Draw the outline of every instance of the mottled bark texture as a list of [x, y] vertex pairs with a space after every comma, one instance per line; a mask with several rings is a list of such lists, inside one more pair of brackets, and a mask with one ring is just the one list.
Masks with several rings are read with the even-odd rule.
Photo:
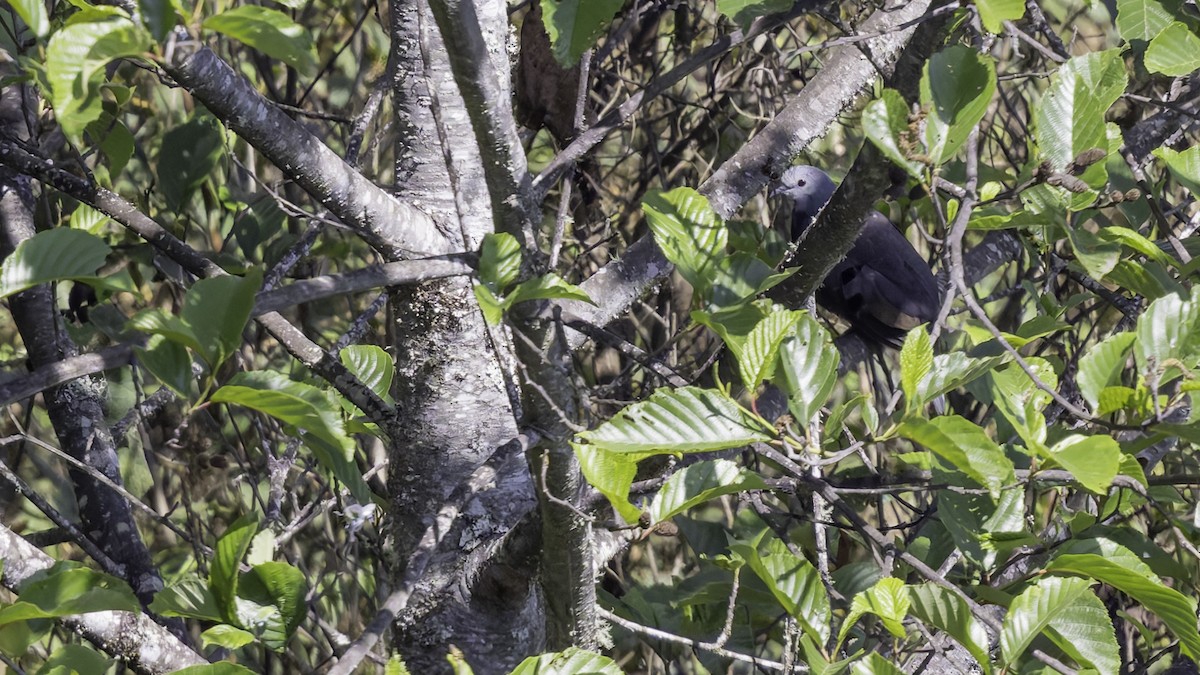
[[[503, 333], [489, 330], [477, 309], [468, 279], [451, 279], [391, 293], [390, 304], [397, 369], [395, 398], [402, 413], [391, 453], [389, 481], [396, 560], [408, 561], [447, 495], [498, 447], [517, 435], [512, 378], [502, 360], [512, 352]], [[505, 673], [542, 643], [542, 613], [529, 565], [516, 561], [494, 564], [495, 545], [535, 504], [528, 473], [521, 458], [506, 465], [494, 489], [483, 492], [467, 508], [430, 562], [423, 582], [396, 623], [393, 643], [414, 673], [450, 672], [444, 657], [451, 643], [461, 649], [477, 674]], [[403, 200], [426, 211], [453, 250], [475, 250], [493, 226], [489, 195], [475, 138], [434, 22], [423, 2], [411, 1], [392, 4], [393, 94], [399, 135], [396, 151], [397, 192]], [[479, 14], [491, 48], [491, 65], [500, 86], [508, 90], [508, 65], [503, 47], [508, 25], [503, 2], [480, 2]], [[392, 578], [400, 579], [405, 571], [398, 564]]]

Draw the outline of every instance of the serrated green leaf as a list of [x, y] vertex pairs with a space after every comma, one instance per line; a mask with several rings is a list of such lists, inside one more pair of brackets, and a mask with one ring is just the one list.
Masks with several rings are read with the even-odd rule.
[[685, 387], [677, 389], [658, 389], [648, 400], [628, 406], [608, 421], [593, 430], [580, 433], [579, 437], [602, 449], [614, 452], [641, 453], [672, 453], [705, 452], [739, 447], [770, 438], [768, 431], [755, 421], [729, 397], [718, 391], [693, 387]]
[[718, 259], [715, 267], [711, 269], [711, 276], [708, 280], [710, 290], [703, 296], [707, 300], [708, 309], [718, 311], [733, 308], [773, 287], [790, 276], [794, 270], [786, 270], [776, 274], [755, 254], [738, 252], [731, 255], [723, 255]]
[[121, 12], [92, 7], [71, 16], [66, 26], [54, 33], [47, 44], [45, 65], [50, 100], [55, 112], [56, 120], [68, 137], [77, 141], [88, 124], [100, 117], [103, 112], [101, 94], [104, 67], [115, 59], [140, 56], [151, 48], [150, 35]]
[[237, 594], [240, 575], [240, 566], [258, 529], [258, 517], [253, 514], [247, 514], [229, 525], [217, 542], [215, 553], [211, 561], [208, 588], [223, 619], [227, 623], [238, 625], [235, 601]]
[[372, 494], [362, 477], [355, 460], [355, 442], [346, 433], [340, 411], [326, 393], [310, 385], [292, 381], [282, 374], [263, 371], [239, 373], [211, 396], [211, 401], [236, 404], [270, 415], [283, 422], [292, 433], [302, 433], [305, 443], [313, 452], [319, 463], [345, 485], [360, 504], [372, 502]]
[[212, 179], [216, 168], [224, 156], [224, 130], [217, 120], [201, 108], [196, 111], [187, 122], [171, 129], [164, 135], [156, 166], [159, 185], [169, 210], [178, 211], [187, 205], [195, 191], [205, 182]]
[[[1073, 57], [1052, 76], [1050, 86], [1042, 100], [1036, 107], [1034, 134], [1038, 147], [1055, 170], [1064, 170], [1080, 153], [1093, 148], [1109, 148], [1104, 116], [1107, 110], [1125, 90], [1127, 79], [1124, 59], [1120, 50], [1112, 49]], [[1097, 162], [1086, 169], [1078, 178], [1094, 189], [1102, 187], [1107, 181], [1105, 162]], [[1073, 194], [1069, 199], [1072, 209], [1084, 208], [1094, 203], [1095, 193]]]
[[124, 581], [98, 571], [69, 564], [58, 563], [44, 573], [32, 577], [19, 588], [18, 601], [0, 609], [0, 625], [31, 619], [53, 618], [99, 611], [113, 611], [140, 612], [140, 604], [130, 588]]
[[1055, 644], [1077, 662], [1091, 667], [1100, 675], [1116, 675], [1120, 672], [1121, 661], [1115, 633], [1108, 610], [1092, 591], [1077, 596], [1071, 605], [1051, 619], [1048, 632]]
[[895, 90], [885, 89], [879, 98], [869, 103], [863, 110], [861, 123], [866, 137], [880, 149], [892, 162], [901, 167], [911, 176], [919, 180], [924, 180], [924, 167], [922, 163], [909, 158], [914, 150], [915, 134], [909, 127], [909, 108], [902, 95]]
[[626, 522], [638, 522], [641, 511], [629, 501], [629, 491], [637, 471], [637, 462], [650, 455], [606, 451], [594, 445], [571, 443], [580, 464], [580, 470], [587, 482], [604, 495]]
[[[793, 554], [783, 542], [764, 531], [749, 542], [730, 544], [730, 550], [742, 557], [788, 613], [797, 619], [805, 633], [822, 645], [828, 640], [831, 632], [830, 624], [831, 609], [825, 588], [815, 567], [806, 560]], [[765, 547], [760, 546], [764, 536], [767, 540]]]
[[877, 652], [872, 651], [865, 656], [866, 657], [853, 663], [852, 670], [852, 675], [904, 675], [904, 671], [899, 668], [892, 662], [883, 657]]
[[1025, 12], [1025, 4], [1023, 0], [976, 0], [975, 4], [978, 10], [982, 24], [987, 31], [997, 34], [1002, 32], [1004, 21], [1015, 21], [1021, 19]]
[[88, 673], [105, 673], [113, 665], [111, 660], [95, 650], [82, 645], [66, 644], [55, 650], [45, 661], [37, 671], [37, 675], [80, 675]]
[[79, 281], [103, 283], [96, 273], [104, 263], [111, 250], [104, 240], [81, 230], [61, 227], [40, 232], [20, 243], [12, 254], [5, 258], [0, 268], [0, 299], [41, 284], [59, 280], [70, 279]]
[[1180, 152], [1164, 146], [1152, 150], [1152, 154], [1163, 161], [1174, 178], [1194, 194], [1200, 193], [1200, 146], [1192, 146]]
[[1087, 580], [1049, 577], [1039, 579], [1013, 600], [1005, 617], [1000, 636], [1002, 662], [1008, 665], [1015, 664], [1036, 636], [1050, 626], [1053, 619], [1067, 610], [1081, 595], [1090, 594], [1090, 584]]
[[641, 202], [647, 223], [667, 259], [674, 264], [682, 277], [693, 287], [698, 298], [708, 297], [718, 264], [726, 255], [728, 232], [704, 196], [690, 188], [683, 187], [666, 192], [650, 191]]
[[1030, 448], [1040, 447], [1046, 440], [1046, 422], [1042, 411], [1053, 398], [1045, 389], [1054, 390], [1057, 386], [1057, 376], [1049, 362], [1043, 359], [1031, 357], [1025, 360], [1031, 371], [1045, 388], [1038, 387], [1025, 371], [1014, 364], [1003, 369], [991, 371], [992, 397], [996, 408]]
[[672, 475], [655, 496], [649, 508], [653, 522], [665, 521], [687, 510], [721, 495], [768, 489], [766, 485], [758, 474], [739, 467], [735, 462], [724, 459], [702, 462], [686, 467]]
[[793, 328], [800, 319], [801, 312], [782, 311], [769, 314], [753, 328], [746, 337], [741, 349], [734, 352], [743, 382], [749, 391], [753, 391], [774, 372], [781, 342], [791, 333]]
[[390, 401], [390, 390], [395, 368], [394, 358], [381, 348], [373, 345], [351, 345], [341, 350], [338, 356], [343, 365], [374, 393], [383, 400]]
[[564, 675], [573, 674], [600, 675], [622, 675], [623, 671], [613, 660], [605, 656], [574, 647], [571, 647], [561, 652], [551, 653], [528, 657], [517, 666], [510, 675]]
[[624, 0], [540, 0], [543, 24], [550, 39], [554, 56], [560, 65], [570, 67], [578, 63], [583, 52], [593, 47], [600, 36], [624, 4]]
[[920, 85], [922, 105], [929, 108], [925, 129], [926, 152], [934, 165], [941, 165], [953, 159], [973, 128], [981, 121], [990, 103], [996, 88], [995, 65], [991, 58], [965, 46], [953, 45], [933, 55], [926, 63]]
[[1113, 587], [1132, 598], [1158, 617], [1179, 640], [1184, 653], [1194, 659], [1200, 656], [1200, 635], [1197, 631], [1196, 616], [1196, 600], [1162, 584], [1159, 580], [1130, 570], [1112, 561], [1098, 555], [1088, 554], [1057, 555], [1045, 568], [1050, 573], [1069, 574], [1094, 579]]
[[1119, 470], [1120, 465], [1121, 449], [1116, 440], [1107, 436], [1093, 436], [1071, 435], [1057, 442], [1049, 451], [1049, 456], [1071, 473], [1084, 488], [1096, 494], [1106, 494]]
[[945, 632], [967, 650], [976, 660], [986, 675], [991, 673], [989, 653], [989, 639], [987, 629], [972, 613], [966, 602], [960, 597], [949, 590], [930, 583], [908, 586], [911, 614], [927, 624]]
[[187, 578], [171, 585], [158, 592], [149, 606], [150, 611], [163, 616], [174, 616], [218, 622], [224, 620], [215, 598], [204, 581], [194, 578]]
[[934, 361], [933, 347], [929, 334], [923, 330], [913, 330], [908, 333], [902, 346], [900, 354], [901, 378], [902, 389], [907, 399], [907, 408], [911, 409], [924, 403], [920, 395], [919, 384], [932, 372]]
[[904, 638], [906, 634], [903, 621], [909, 610], [910, 602], [907, 589], [902, 580], [892, 577], [886, 577], [879, 580], [870, 588], [858, 594], [853, 598], [850, 609], [839, 631], [838, 645], [842, 644], [852, 627], [864, 616], [870, 614], [877, 616], [885, 628], [895, 637]]
[[1128, 41], [1140, 40], [1148, 42], [1173, 22], [1174, 18], [1168, 9], [1158, 0], [1117, 0], [1116, 26], [1121, 36]]
[[266, 646], [277, 651], [282, 650], [306, 614], [307, 609], [304, 599], [307, 584], [303, 573], [287, 563], [272, 561], [258, 564], [240, 578], [238, 593], [240, 599], [249, 601], [260, 607], [274, 609], [263, 613], [268, 618], [258, 626], [247, 626], [260, 636]]
[[252, 5], [240, 5], [206, 19], [202, 28], [215, 31], [237, 40], [269, 56], [280, 60], [296, 69], [302, 75], [310, 75], [316, 70], [316, 56], [314, 46], [308, 31], [279, 10]]
[[193, 386], [192, 360], [187, 350], [183, 345], [160, 334], [150, 336], [145, 348], [136, 347], [135, 351], [139, 364], [145, 367], [163, 384], [185, 400], [191, 398]]
[[202, 648], [207, 649], [212, 646], [222, 647], [226, 649], [237, 649], [255, 641], [255, 636], [249, 632], [228, 624], [219, 624], [201, 632]]
[[504, 293], [519, 276], [522, 257], [520, 245], [515, 237], [507, 233], [488, 233], [484, 238], [481, 247], [479, 273], [480, 279], [492, 293], [498, 295]]
[[542, 299], [563, 299], [580, 301], [595, 305], [596, 303], [579, 287], [566, 281], [554, 273], [548, 273], [541, 276], [526, 280], [517, 285], [504, 300], [504, 305], [509, 308], [519, 302]]
[[1200, 287], [1196, 287], [1188, 297], [1183, 298], [1172, 293], [1152, 302], [1138, 320], [1134, 345], [1134, 352], [1139, 372], [1143, 377], [1163, 382], [1169, 369], [1173, 368], [1179, 373], [1179, 365], [1188, 370], [1194, 368], [1200, 360]]
[[1097, 408], [1101, 391], [1105, 388], [1119, 383], [1131, 348], [1136, 335], [1132, 332], [1124, 332], [1108, 336], [1093, 348], [1087, 350], [1080, 359], [1077, 380], [1081, 394], [1093, 409]]
[[954, 468], [989, 490], [993, 497], [998, 497], [1002, 488], [1015, 482], [1015, 468], [1004, 452], [981, 428], [965, 418], [955, 415], [937, 417], [931, 420], [912, 418], [906, 421], [897, 429], [897, 433], [931, 450]]
[[178, 17], [174, 3], [170, 0], [138, 0], [138, 6], [143, 23], [149, 31], [156, 42], [164, 42], [176, 24]]
[[499, 324], [503, 320], [504, 312], [504, 304], [484, 284], [475, 284], [473, 287], [473, 293], [486, 322], [490, 325], [494, 326]]
[[197, 341], [199, 355], [203, 357], [213, 371], [241, 346], [241, 335], [249, 319], [256, 295], [262, 283], [262, 269], [253, 267], [243, 277], [225, 276], [203, 279], [196, 282], [187, 292], [179, 319], [190, 328]]
[[49, 32], [50, 28], [49, 17], [43, 0], [10, 0], [10, 5], [38, 39], [44, 39]]
[[918, 387], [916, 400], [924, 402], [954, 390], [973, 381], [1010, 360], [1011, 356], [1007, 354], [977, 358], [972, 358], [959, 350], [948, 354], [940, 354], [934, 357], [932, 369], [926, 377], [922, 379]]
[[794, 326], [791, 335], [783, 340], [779, 348], [780, 363], [789, 409], [799, 424], [807, 424], [828, 399], [836, 382], [840, 355], [833, 343], [831, 335], [806, 312]]

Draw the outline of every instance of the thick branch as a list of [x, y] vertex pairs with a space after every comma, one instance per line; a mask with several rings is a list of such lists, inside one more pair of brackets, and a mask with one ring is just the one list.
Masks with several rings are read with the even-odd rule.
[[[136, 672], [150, 674], [165, 674], [189, 666], [207, 664], [204, 659], [144, 614], [110, 611], [105, 611], [65, 617], [60, 621], [68, 628], [77, 633], [108, 654], [118, 657]], [[55, 563], [54, 559], [41, 551], [6, 527], [0, 525], [0, 557], [3, 561], [3, 586], [16, 592], [22, 583], [37, 572], [50, 568]]]
[[448, 251], [448, 245], [427, 215], [397, 200], [344, 161], [304, 127], [261, 97], [249, 82], [239, 75], [209, 49], [203, 47], [193, 55], [167, 67], [168, 73], [229, 127], [258, 150], [345, 224], [356, 229], [365, 240], [391, 260], [427, 256]]

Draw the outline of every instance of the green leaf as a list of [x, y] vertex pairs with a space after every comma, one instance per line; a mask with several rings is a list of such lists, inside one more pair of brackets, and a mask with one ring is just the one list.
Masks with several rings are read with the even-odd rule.
[[866, 655], [866, 657], [854, 663], [851, 671], [853, 675], [904, 675], [904, 671], [899, 668], [892, 662], [880, 655], [878, 652], [872, 651]]
[[580, 470], [587, 481], [607, 498], [617, 512], [628, 522], [637, 522], [641, 513], [640, 509], [629, 501], [630, 488], [637, 471], [637, 462], [644, 458], [653, 455], [643, 454], [630, 454], [605, 450], [594, 445], [571, 443], [572, 447], [580, 463]]
[[1134, 345], [1134, 352], [1139, 372], [1144, 377], [1163, 382], [1169, 368], [1175, 367], [1177, 373], [1180, 365], [1187, 370], [1194, 368], [1200, 360], [1200, 287], [1195, 287], [1189, 297], [1182, 298], [1175, 294], [1169, 294], [1152, 302], [1138, 320]]
[[254, 634], [228, 624], [219, 624], [201, 632], [202, 648], [207, 649], [213, 646], [222, 647], [228, 649], [237, 649], [255, 641]]
[[913, 330], [908, 333], [902, 346], [900, 354], [901, 380], [902, 389], [907, 399], [907, 407], [911, 409], [924, 403], [919, 387], [921, 381], [925, 379], [933, 369], [934, 360], [933, 347], [929, 334], [923, 330]]
[[157, 334], [150, 337], [145, 348], [135, 347], [135, 351], [139, 364], [145, 367], [163, 384], [185, 400], [191, 397], [193, 380], [192, 361], [186, 348], [180, 343], [169, 339], [165, 335]]
[[494, 326], [499, 324], [503, 320], [504, 312], [504, 305], [498, 297], [486, 286], [482, 284], [474, 284], [473, 289], [474, 295], [486, 322], [490, 325]]
[[390, 401], [390, 390], [395, 369], [394, 358], [381, 348], [373, 345], [351, 345], [341, 350], [338, 356], [343, 365], [374, 393], [383, 400]]
[[976, 0], [975, 4], [978, 10], [982, 24], [987, 31], [997, 34], [1002, 32], [1004, 21], [1015, 21], [1021, 19], [1025, 12], [1025, 4], [1023, 0]]
[[186, 206], [197, 189], [205, 182], [213, 178], [214, 171], [224, 156], [224, 130], [216, 119], [200, 107], [186, 123], [171, 129], [163, 137], [156, 169], [160, 186], [169, 211], [179, 211]]
[[1153, 149], [1152, 153], [1166, 164], [1172, 176], [1181, 184], [1194, 194], [1200, 193], [1200, 146], [1192, 146], [1181, 152], [1177, 152], [1166, 146]]
[[156, 42], [164, 42], [176, 24], [178, 16], [172, 0], [138, 0], [138, 6], [143, 23]]
[[218, 539], [215, 553], [211, 561], [208, 588], [223, 619], [227, 623], [238, 625], [235, 601], [237, 594], [240, 575], [240, 566], [258, 529], [258, 517], [254, 514], [247, 514], [228, 526], [223, 535]]
[[758, 474], [740, 467], [734, 462], [722, 459], [694, 464], [673, 474], [655, 496], [649, 508], [653, 522], [665, 521], [696, 506], [721, 495], [769, 489]]
[[171, 585], [158, 592], [149, 606], [150, 611], [163, 616], [173, 616], [220, 622], [224, 620], [215, 598], [204, 581], [193, 578], [187, 578]]
[[274, 605], [279, 610], [283, 620], [284, 638], [291, 638], [308, 612], [304, 597], [308, 587], [304, 573], [285, 562], [260, 562], [241, 578], [240, 596], [255, 602]]
[[291, 434], [303, 432], [304, 443], [313, 451], [319, 463], [345, 485], [360, 504], [372, 502], [372, 493], [362, 477], [355, 460], [355, 442], [346, 434], [340, 411], [325, 392], [310, 385], [292, 381], [283, 374], [264, 371], [238, 373], [224, 386], [212, 395], [211, 401], [237, 404], [272, 416], [284, 423]]
[[[1124, 91], [1127, 81], [1124, 59], [1120, 50], [1111, 49], [1073, 57], [1052, 76], [1049, 88], [1035, 111], [1034, 138], [1043, 155], [1057, 171], [1065, 170], [1078, 155], [1089, 149], [1109, 147], [1104, 117], [1107, 110]], [[1103, 186], [1108, 179], [1104, 162], [1097, 162], [1084, 171], [1080, 178], [1094, 189]], [[1093, 203], [1095, 193], [1071, 195], [1072, 208], [1083, 208]]]
[[932, 369], [918, 386], [916, 400], [922, 403], [969, 383], [1010, 360], [1011, 356], [1006, 353], [1001, 355], [978, 358], [973, 358], [960, 351], [934, 356]]
[[96, 274], [104, 263], [111, 250], [103, 239], [76, 229], [61, 227], [40, 232], [19, 244], [0, 266], [0, 299], [41, 284], [66, 279], [88, 282], [104, 283]]
[[[106, 111], [101, 114], [99, 119], [88, 124], [85, 129], [86, 136], [96, 144], [107, 161], [108, 167], [107, 183], [111, 184], [115, 182], [132, 156], [135, 142], [133, 135], [122, 121]], [[96, 230], [92, 234], [99, 234]]]
[[522, 257], [520, 245], [516, 238], [507, 233], [490, 233], [484, 236], [481, 248], [479, 273], [480, 279], [490, 292], [497, 295], [504, 293], [519, 276]]
[[624, 0], [540, 0], [543, 24], [550, 39], [554, 56], [560, 65], [570, 68], [578, 63], [583, 52], [593, 47], [597, 40], [624, 4]]
[[1179, 640], [1185, 654], [1194, 659], [1200, 657], [1200, 635], [1197, 631], [1196, 618], [1196, 600], [1164, 585], [1159, 580], [1128, 569], [1113, 561], [1101, 556], [1092, 554], [1070, 554], [1057, 556], [1046, 567], [1046, 572], [1075, 575], [1094, 579], [1113, 587], [1132, 598], [1158, 617]]
[[898, 166], [904, 168], [909, 175], [920, 180], [924, 181], [924, 167], [922, 163], [909, 158], [916, 150], [915, 132], [909, 127], [909, 108], [902, 95], [893, 89], [885, 89], [878, 99], [871, 102], [864, 108], [861, 121], [864, 132], [870, 141], [875, 144], [884, 155]]
[[711, 290], [704, 296], [708, 299], [708, 309], [717, 311], [731, 309], [764, 292], [790, 276], [794, 270], [788, 270], [773, 274], [771, 268], [754, 254], [738, 252], [731, 255], [719, 257], [708, 281]]
[[203, 24], [203, 28], [221, 33], [237, 40], [269, 56], [280, 60], [296, 69], [302, 75], [310, 75], [315, 71], [317, 63], [313, 42], [307, 30], [278, 10], [253, 5], [240, 5], [206, 19]]
[[[789, 614], [797, 619], [805, 633], [822, 645], [830, 636], [831, 609], [825, 588], [815, 567], [806, 560], [793, 554], [784, 543], [765, 530], [749, 542], [730, 544], [730, 550], [743, 558]], [[767, 536], [765, 550], [760, 552], [760, 542]]]
[[925, 128], [925, 142], [928, 155], [934, 165], [941, 165], [953, 159], [973, 128], [981, 121], [993, 97], [996, 86], [995, 66], [991, 58], [965, 46], [953, 45], [933, 55], [926, 63], [920, 85], [922, 105], [930, 107]]
[[876, 582], [874, 586], [858, 594], [853, 598], [849, 612], [839, 631], [838, 644], [842, 644], [853, 626], [865, 615], [872, 614], [878, 617], [885, 628], [894, 636], [903, 639], [907, 633], [903, 625], [903, 621], [909, 611], [910, 601], [907, 590], [902, 580], [891, 577], [885, 577]]
[[799, 424], [807, 424], [828, 399], [836, 382], [840, 356], [829, 333], [806, 312], [795, 325], [791, 336], [787, 337], [780, 346], [780, 369], [783, 374], [789, 409]]
[[910, 613], [919, 620], [946, 633], [966, 649], [976, 660], [985, 673], [991, 673], [989, 653], [989, 639], [987, 629], [972, 613], [965, 600], [949, 590], [930, 583], [909, 586]]
[[[992, 397], [997, 409], [1030, 448], [1039, 447], [1046, 441], [1046, 422], [1042, 411], [1052, 399], [1051, 395], [1035, 383], [1024, 370], [1014, 364], [990, 374], [992, 385]], [[1057, 377], [1051, 364], [1043, 359], [1030, 357], [1026, 360], [1032, 372], [1047, 389], [1054, 390], [1057, 385]]]
[[728, 232], [704, 196], [690, 188], [682, 187], [666, 192], [650, 191], [643, 200], [642, 206], [649, 227], [667, 259], [675, 265], [680, 274], [694, 289], [698, 297], [707, 297], [718, 264], [726, 255]]
[[17, 602], [0, 609], [0, 625], [31, 619], [51, 618], [102, 611], [113, 611], [140, 612], [140, 604], [127, 584], [120, 579], [91, 569], [63, 563], [59, 563], [42, 574], [36, 575], [20, 587]]
[[1013, 600], [1005, 617], [1000, 637], [1002, 662], [1007, 665], [1015, 664], [1037, 635], [1050, 626], [1052, 620], [1063, 613], [1080, 597], [1086, 594], [1090, 595], [1090, 582], [1085, 580], [1048, 577], [1039, 579]]
[[115, 59], [140, 56], [151, 48], [151, 38], [141, 27], [117, 10], [89, 8], [72, 16], [65, 26], [52, 35], [46, 49], [46, 72], [50, 100], [55, 112], [55, 118], [69, 138], [78, 141], [85, 127], [103, 113], [101, 93], [105, 66]]
[[1117, 441], [1109, 436], [1093, 436], [1071, 435], [1057, 442], [1049, 451], [1049, 456], [1065, 469], [1069, 471], [1084, 488], [1096, 494], [1106, 494], [1120, 468], [1121, 449]]
[[1174, 18], [1168, 9], [1158, 0], [1117, 0], [1116, 26], [1121, 36], [1126, 40], [1131, 42], [1136, 40], [1147, 41], [1152, 39], [1173, 22]]
[[1048, 632], [1055, 644], [1077, 662], [1089, 666], [1102, 675], [1116, 675], [1120, 672], [1121, 660], [1114, 630], [1107, 607], [1091, 592], [1078, 595], [1069, 607], [1055, 615], [1051, 620]]
[[768, 315], [750, 331], [740, 349], [733, 349], [742, 379], [747, 389], [753, 392], [766, 379], [773, 373], [778, 359], [780, 345], [800, 319], [802, 312], [778, 311]]
[[628, 406], [608, 421], [593, 430], [580, 433], [580, 437], [604, 450], [629, 453], [651, 453], [704, 452], [734, 448], [769, 439], [768, 431], [755, 421], [734, 401], [719, 391], [692, 387], [676, 389], [658, 389], [648, 400]]
[[95, 650], [82, 645], [66, 644], [55, 650], [45, 661], [37, 671], [37, 675], [73, 675], [93, 673], [105, 673], [113, 665], [111, 660]]
[[1015, 483], [1015, 468], [1004, 452], [981, 428], [963, 417], [952, 415], [937, 417], [931, 420], [912, 418], [901, 424], [897, 431], [902, 436], [920, 444], [931, 450], [954, 468], [989, 490], [993, 497], [999, 497], [1002, 487]]
[[603, 655], [573, 647], [569, 647], [564, 651], [528, 657], [513, 670], [511, 675], [562, 675], [575, 674], [598, 675], [622, 675], [623, 671], [613, 660]]
[[50, 24], [44, 0], [10, 0], [9, 4], [16, 12], [38, 39], [44, 39], [50, 30]]
[[1077, 379], [1081, 394], [1094, 410], [1098, 405], [1100, 393], [1105, 387], [1120, 384], [1123, 370], [1136, 335], [1132, 332], [1123, 332], [1109, 336], [1089, 350], [1080, 358]]
[[241, 345], [241, 336], [254, 305], [255, 296], [261, 286], [263, 271], [259, 268], [251, 268], [244, 277], [224, 276], [198, 280], [187, 292], [179, 319], [192, 330], [199, 347], [198, 351], [213, 371], [230, 356]]
[[595, 305], [589, 295], [579, 287], [568, 282], [555, 273], [548, 273], [541, 276], [526, 280], [518, 284], [504, 300], [504, 305], [509, 308], [519, 302], [542, 299], [563, 299], [580, 301]]

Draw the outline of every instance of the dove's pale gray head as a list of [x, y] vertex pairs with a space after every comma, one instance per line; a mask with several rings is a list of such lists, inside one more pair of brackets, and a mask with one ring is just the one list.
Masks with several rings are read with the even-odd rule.
[[785, 171], [771, 192], [771, 196], [782, 195], [789, 197], [793, 202], [792, 238], [796, 238], [812, 223], [816, 216], [833, 195], [836, 186], [827, 174], [821, 170], [812, 166], [803, 165], [792, 167]]

